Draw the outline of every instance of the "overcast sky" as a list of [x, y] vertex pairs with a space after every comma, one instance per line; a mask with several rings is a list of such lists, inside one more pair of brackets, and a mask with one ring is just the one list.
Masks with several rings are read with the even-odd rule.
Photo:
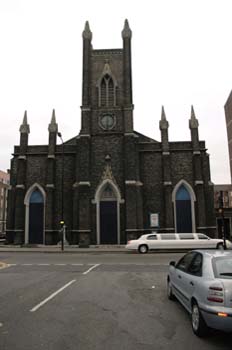
[[190, 140], [189, 120], [192, 104], [199, 122], [199, 135], [201, 140], [205, 140], [210, 157], [211, 171], [211, 178], [214, 183], [230, 183], [230, 178], [227, 139], [224, 110], [224, 105], [232, 88], [232, 0], [145, 0], [141, 1], [127, 0], [82, 0], [0, 0], [0, 162], [0, 169], [5, 170], [10, 167], [10, 160], [14, 145], [19, 144], [19, 128], [26, 109], [30, 126], [29, 144], [48, 144], [48, 127], [54, 107], [59, 128], [65, 141], [79, 133], [82, 77], [82, 32], [87, 19], [93, 34], [93, 48], [122, 48], [121, 32], [126, 17], [133, 32], [132, 41], [134, 124], [135, 130], [160, 141], [159, 121], [163, 104], [169, 124], [169, 141]]

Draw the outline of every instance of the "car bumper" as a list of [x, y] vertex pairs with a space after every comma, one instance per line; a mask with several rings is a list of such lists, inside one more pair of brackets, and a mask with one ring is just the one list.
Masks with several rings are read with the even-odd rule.
[[126, 249], [133, 250], [137, 250], [138, 248], [139, 247], [135, 246], [129, 244], [125, 246]]
[[[232, 312], [231, 308], [230, 308], [220, 307], [222, 308], [218, 308], [218, 310], [214, 309], [201, 309], [202, 315], [208, 327], [215, 329], [220, 330], [227, 332], [232, 332]], [[226, 316], [219, 316], [218, 313], [224, 313], [228, 315]]]

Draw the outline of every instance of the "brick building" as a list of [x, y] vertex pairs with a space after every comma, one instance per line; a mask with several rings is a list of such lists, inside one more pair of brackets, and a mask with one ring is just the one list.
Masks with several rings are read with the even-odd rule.
[[[232, 225], [232, 185], [230, 184], [216, 184], [218, 185], [214, 185], [214, 203], [216, 219], [217, 236], [220, 238], [224, 237], [223, 236], [223, 230], [224, 230], [226, 238], [230, 240], [232, 240], [232, 229], [231, 231]], [[223, 214], [219, 212], [219, 208], [221, 208], [223, 212]]]
[[227, 132], [228, 144], [229, 156], [230, 168], [231, 180], [232, 178], [232, 90], [225, 104], [225, 108], [224, 106], [225, 112], [226, 124]]
[[7, 198], [10, 180], [10, 178], [9, 173], [5, 172], [0, 170], [0, 235], [2, 236], [5, 234], [6, 230], [6, 226], [7, 208]]
[[15, 146], [11, 167], [11, 189], [9, 197], [7, 235], [9, 242], [20, 243], [33, 243], [56, 244], [59, 240], [59, 222], [63, 218], [67, 227], [67, 238], [69, 243], [82, 245], [97, 244], [120, 244], [131, 238], [155, 229], [164, 232], [202, 232], [213, 235], [215, 230], [214, 203], [213, 185], [210, 180], [209, 156], [206, 151], [205, 142], [198, 139], [198, 123], [192, 106], [189, 124], [191, 135], [191, 141], [169, 142], [168, 130], [169, 126], [163, 107], [159, 124], [161, 135], [161, 143], [134, 130], [133, 125], [132, 79], [131, 60], [131, 41], [132, 33], [126, 20], [122, 33], [123, 48], [94, 50], [91, 43], [92, 35], [87, 21], [83, 33], [83, 75], [81, 117], [81, 129], [79, 134], [61, 144], [57, 144], [58, 127], [54, 110], [49, 128], [49, 145], [28, 146], [29, 127], [26, 112], [20, 130], [20, 146]]

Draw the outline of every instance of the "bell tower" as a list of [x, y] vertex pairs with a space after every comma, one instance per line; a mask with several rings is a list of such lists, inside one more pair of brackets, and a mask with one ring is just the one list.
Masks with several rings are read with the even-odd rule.
[[131, 42], [132, 32], [126, 19], [122, 32], [123, 48], [115, 49], [93, 49], [91, 44], [92, 36], [88, 22], [86, 22], [83, 34], [83, 73], [82, 96], [82, 117], [81, 134], [91, 135], [111, 133], [133, 133], [133, 117], [131, 63]]

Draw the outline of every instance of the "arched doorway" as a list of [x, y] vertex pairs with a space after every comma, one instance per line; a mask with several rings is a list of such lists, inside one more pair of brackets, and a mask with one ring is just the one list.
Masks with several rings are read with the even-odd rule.
[[117, 244], [117, 230], [118, 232], [117, 225], [117, 200], [112, 187], [108, 182], [103, 189], [100, 199], [100, 240], [101, 244]]
[[181, 185], [178, 190], [176, 196], [176, 204], [177, 232], [181, 233], [182, 232], [192, 232], [192, 225], [191, 204], [191, 199], [189, 193], [185, 187], [184, 185]]
[[194, 192], [191, 187], [186, 181], [182, 180], [176, 186], [173, 192], [172, 198], [174, 206], [175, 226], [175, 231], [179, 233], [186, 233], [195, 232], [195, 216], [194, 203], [196, 199]]
[[117, 186], [113, 180], [109, 178], [105, 178], [100, 184], [97, 189], [95, 194], [95, 198], [93, 202], [96, 204], [96, 236], [97, 244], [120, 244], [120, 203], [125, 203], [121, 198], [120, 192]]
[[29, 243], [34, 244], [43, 244], [43, 237], [44, 215], [44, 202], [42, 194], [38, 189], [37, 189], [32, 192], [32, 193], [30, 197], [29, 203]]
[[44, 244], [45, 239], [44, 238], [45, 216], [45, 209], [46, 193], [42, 187], [38, 183], [34, 183], [28, 190], [25, 196], [24, 202], [25, 206], [25, 244]]

